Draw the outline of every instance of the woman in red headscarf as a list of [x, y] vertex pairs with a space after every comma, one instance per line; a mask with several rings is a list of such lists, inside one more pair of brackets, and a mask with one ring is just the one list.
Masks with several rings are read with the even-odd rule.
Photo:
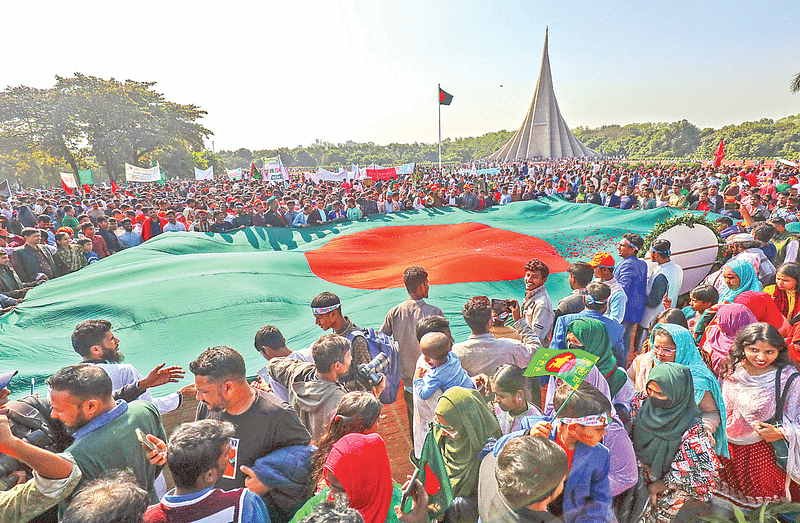
[[780, 311], [770, 295], [765, 292], [745, 291], [735, 297], [734, 302], [744, 305], [750, 309], [759, 322], [768, 323], [778, 329], [782, 336], [787, 337], [791, 332], [791, 327], [786, 319]]
[[299, 521], [309, 514], [321, 502], [334, 499], [342, 494], [346, 496], [350, 508], [357, 510], [362, 516], [365, 523], [398, 523], [398, 518], [393, 507], [399, 506], [402, 496], [402, 490], [392, 480], [389, 460], [384, 440], [379, 434], [350, 433], [344, 436], [333, 445], [324, 466], [324, 476], [327, 488], [306, 503], [296, 514], [293, 521]]

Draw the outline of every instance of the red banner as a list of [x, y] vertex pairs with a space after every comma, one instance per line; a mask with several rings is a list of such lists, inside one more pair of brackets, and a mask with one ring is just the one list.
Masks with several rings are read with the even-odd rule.
[[396, 168], [392, 167], [393, 168], [375, 169], [366, 168], [366, 175], [373, 180], [388, 180], [393, 178], [397, 178]]

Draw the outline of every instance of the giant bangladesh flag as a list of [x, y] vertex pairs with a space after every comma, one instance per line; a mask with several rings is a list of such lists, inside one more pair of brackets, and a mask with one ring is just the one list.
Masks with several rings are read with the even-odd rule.
[[[244, 355], [250, 376], [266, 363], [252, 343], [256, 331], [265, 324], [278, 325], [291, 349], [307, 348], [323, 333], [315, 324], [309, 305], [314, 296], [323, 291], [335, 292], [343, 300], [343, 312], [361, 328], [380, 327], [388, 309], [408, 297], [401, 280], [404, 268], [418, 264], [429, 270], [431, 287], [428, 301], [442, 309], [451, 322], [453, 336], [460, 342], [470, 333], [460, 314], [465, 301], [474, 295], [522, 300], [524, 292], [524, 262], [537, 256], [552, 268], [546, 286], [554, 302], [570, 292], [565, 271], [572, 260], [587, 260], [600, 249], [616, 254], [615, 246], [621, 233], [632, 231], [646, 234], [656, 222], [679, 212], [664, 208], [647, 211], [623, 211], [585, 204], [572, 204], [555, 197], [500, 206], [480, 213], [444, 208], [372, 216], [356, 222], [334, 223], [306, 229], [249, 228], [229, 234], [195, 233], [165, 233], [139, 246], [106, 258], [80, 271], [46, 283], [30, 291], [20, 306], [0, 317], [0, 371], [20, 370], [10, 386], [16, 391], [29, 387], [31, 376], [39, 383], [61, 367], [81, 360], [71, 347], [70, 335], [78, 322], [93, 318], [110, 320], [126, 360], [144, 374], [162, 361], [186, 367], [204, 348], [228, 344]], [[158, 388], [162, 394], [189, 382], [191, 375], [181, 383]]]

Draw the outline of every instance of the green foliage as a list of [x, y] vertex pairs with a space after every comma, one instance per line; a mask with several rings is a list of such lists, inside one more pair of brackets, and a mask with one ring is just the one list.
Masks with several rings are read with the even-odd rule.
[[15, 174], [26, 184], [39, 181], [34, 168], [23, 158], [34, 150], [51, 158], [36, 165], [39, 170], [49, 165], [47, 185], [58, 185], [58, 170], [67, 170], [76, 173], [78, 169], [100, 166], [108, 174], [119, 179], [126, 163], [143, 165], [153, 158], [164, 158], [163, 167], [178, 172], [194, 152], [203, 151], [203, 139], [212, 133], [197, 122], [207, 113], [194, 105], [181, 105], [166, 100], [163, 95], [153, 90], [154, 82], [108, 80], [78, 73], [69, 78], [56, 77], [56, 85], [48, 89], [34, 89], [23, 86], [6, 89], [0, 93], [0, 152], [8, 165], [14, 166]]
[[780, 523], [783, 521], [780, 517], [793, 517], [796, 522], [800, 523], [800, 516], [796, 516], [800, 509], [800, 503], [782, 503], [780, 504], [763, 505], [759, 508], [746, 511], [742, 511], [739, 507], [733, 506], [734, 519], [727, 518], [717, 514], [696, 517], [693, 521], [704, 521], [710, 523]]
[[575, 136], [589, 147], [608, 155], [624, 155], [630, 157], [663, 158], [685, 158], [690, 157], [711, 158], [721, 139], [725, 142], [726, 160], [777, 156], [797, 158], [800, 154], [800, 115], [794, 115], [775, 121], [768, 119], [726, 126], [716, 130], [710, 128], [700, 129], [685, 120], [671, 123], [650, 123], [602, 126], [595, 129], [580, 127], [573, 129]]
[[[220, 151], [219, 156], [229, 168], [247, 168], [253, 161], [258, 168], [262, 157], [276, 156], [279, 152], [285, 166], [307, 169], [315, 169], [319, 167], [335, 167], [342, 166], [348, 169], [353, 163], [363, 167], [372, 164], [398, 165], [408, 163], [438, 162], [438, 144], [413, 143], [409, 144], [394, 143], [384, 146], [379, 146], [372, 142], [337, 144], [318, 141], [310, 146], [276, 150], [254, 150], [240, 149], [236, 151]], [[485, 157], [501, 148], [514, 134], [508, 131], [499, 131], [472, 138], [445, 139], [442, 143], [442, 161], [447, 162], [467, 162]]]

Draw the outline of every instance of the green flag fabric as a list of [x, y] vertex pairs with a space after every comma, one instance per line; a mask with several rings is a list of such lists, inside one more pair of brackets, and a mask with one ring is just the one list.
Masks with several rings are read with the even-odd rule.
[[[443, 457], [435, 438], [432, 428], [426, 436], [417, 467], [418, 471], [418, 479], [423, 486], [429, 498], [429, 506], [436, 506], [439, 510], [429, 510], [429, 519], [441, 516], [453, 501], [454, 496]], [[403, 508], [403, 512], [408, 512], [413, 508], [410, 498]]]
[[[587, 204], [572, 204], [554, 196], [495, 207], [480, 213], [448, 207], [375, 215], [353, 222], [332, 222], [310, 228], [247, 228], [227, 234], [165, 232], [139, 246], [122, 251], [69, 275], [62, 276], [32, 289], [18, 307], [0, 317], [0, 371], [20, 370], [10, 387], [14, 392], [30, 386], [31, 377], [39, 384], [59, 368], [80, 361], [69, 339], [78, 322], [88, 319], [108, 319], [127, 361], [144, 374], [161, 362], [187, 367], [205, 348], [226, 344], [244, 355], [250, 376], [267, 363], [253, 347], [254, 334], [262, 325], [275, 325], [282, 331], [291, 350], [307, 348], [324, 333], [317, 327], [309, 305], [313, 297], [326, 290], [341, 297], [343, 313], [361, 328], [380, 327], [389, 308], [408, 299], [402, 276], [405, 267], [421, 265], [429, 272], [430, 292], [429, 302], [441, 308], [451, 323], [453, 338], [463, 340], [471, 333], [461, 316], [462, 305], [473, 296], [522, 300], [524, 296], [524, 263], [537, 256], [552, 268], [545, 286], [553, 300], [571, 293], [566, 271], [570, 261], [587, 260], [601, 250], [613, 253], [621, 233], [630, 231], [646, 234], [656, 222], [683, 212], [662, 208], [646, 211], [625, 211]], [[153, 392], [161, 396], [190, 382], [191, 376], [179, 383], [161, 386]]]
[[94, 180], [92, 170], [88, 169], [89, 170], [78, 170], [78, 180], [79, 178], [78, 185], [94, 185]]
[[442, 105], [450, 105], [452, 101], [453, 97], [454, 96], [446, 92], [439, 87], [439, 104]]

